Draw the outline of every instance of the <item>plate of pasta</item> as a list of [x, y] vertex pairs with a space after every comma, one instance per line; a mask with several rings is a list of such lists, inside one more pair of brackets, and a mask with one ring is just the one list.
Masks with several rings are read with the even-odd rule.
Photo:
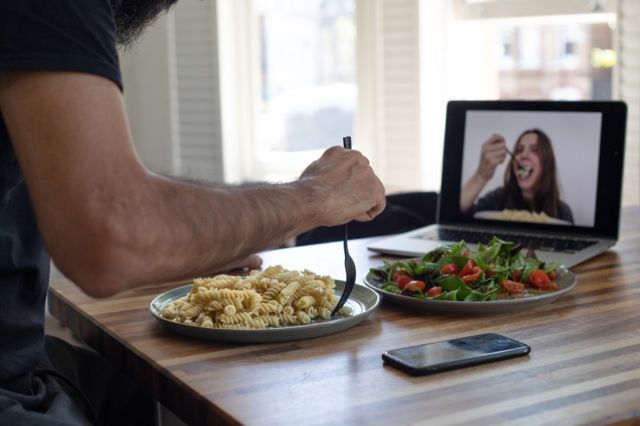
[[290, 341], [318, 337], [339, 332], [357, 325], [371, 315], [380, 302], [380, 296], [374, 291], [362, 285], [356, 285], [344, 306], [337, 315], [330, 317], [332, 312], [344, 287], [344, 282], [308, 271], [290, 271], [278, 265], [269, 267], [262, 271], [253, 271], [247, 276], [223, 275], [195, 279], [190, 283], [158, 295], [150, 304], [151, 313], [165, 329], [196, 338], [214, 341], [258, 343]]

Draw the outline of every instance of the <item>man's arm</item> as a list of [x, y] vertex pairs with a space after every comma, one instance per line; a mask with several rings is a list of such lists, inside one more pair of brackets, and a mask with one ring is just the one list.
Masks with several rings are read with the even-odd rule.
[[166, 178], [149, 172], [139, 161], [133, 148], [122, 97], [116, 85], [103, 77], [78, 73], [38, 71], [0, 74], [0, 107], [30, 192], [40, 229], [49, 252], [61, 271], [92, 296], [107, 296], [125, 289], [147, 284], [191, 277], [218, 270], [247, 255], [282, 242], [315, 226], [341, 224], [353, 219], [370, 220], [384, 208], [384, 190], [365, 158], [357, 152], [334, 147], [308, 167], [297, 182], [275, 185], [262, 184], [243, 187], [208, 186]]

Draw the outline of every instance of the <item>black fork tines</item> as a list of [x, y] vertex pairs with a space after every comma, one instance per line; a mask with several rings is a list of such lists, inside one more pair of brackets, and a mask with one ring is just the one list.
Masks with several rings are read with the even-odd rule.
[[335, 315], [339, 309], [341, 309], [348, 299], [354, 287], [355, 283], [356, 273], [356, 269], [355, 264], [349, 253], [348, 248], [348, 226], [346, 223], [344, 226], [344, 233], [343, 244], [345, 259], [345, 263], [346, 279], [344, 289], [341, 297], [339, 301], [333, 311], [331, 315]]

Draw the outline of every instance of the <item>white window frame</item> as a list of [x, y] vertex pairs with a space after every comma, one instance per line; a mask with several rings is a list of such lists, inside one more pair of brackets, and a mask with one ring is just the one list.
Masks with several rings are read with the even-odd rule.
[[[261, 180], [278, 181], [289, 180], [299, 175], [307, 165], [320, 156], [323, 151], [318, 149], [293, 152], [279, 151], [266, 151], [258, 145], [256, 124], [259, 113], [259, 101], [258, 94], [260, 90], [259, 38], [256, 22], [251, 22], [256, 17], [254, 0], [218, 0], [218, 36], [219, 44], [223, 142], [225, 181], [234, 183], [257, 179]], [[357, 138], [353, 148], [370, 152], [370, 143], [359, 142], [365, 138]], [[357, 16], [366, 13], [367, 5], [372, 2], [359, 0], [357, 4]], [[356, 134], [362, 134], [362, 112], [358, 109], [356, 128]], [[358, 41], [359, 45], [364, 35], [358, 26]], [[358, 107], [364, 102], [359, 94]], [[358, 60], [363, 55], [359, 51]], [[336, 141], [337, 146], [342, 141]]]

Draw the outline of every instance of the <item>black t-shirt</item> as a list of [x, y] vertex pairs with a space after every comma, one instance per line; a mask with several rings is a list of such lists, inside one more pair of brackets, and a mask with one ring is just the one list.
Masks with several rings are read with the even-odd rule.
[[[0, 111], [0, 388], [22, 393], [30, 393], [31, 374], [41, 356], [44, 330], [44, 302], [48, 284], [49, 260], [42, 243], [27, 189], [15, 157], [11, 141]], [[11, 70], [56, 70], [92, 73], [111, 79], [122, 89], [116, 45], [115, 27], [110, 0], [0, 0], [0, 72]]]

